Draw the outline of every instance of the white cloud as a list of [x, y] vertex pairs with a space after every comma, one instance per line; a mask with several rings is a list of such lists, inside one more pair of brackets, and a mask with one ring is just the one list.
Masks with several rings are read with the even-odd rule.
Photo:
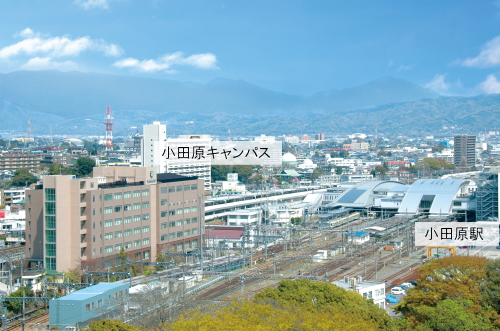
[[36, 57], [31, 59], [20, 68], [26, 70], [54, 70], [67, 71], [74, 70], [78, 69], [78, 65], [72, 61], [64, 61], [60, 62], [54, 61], [49, 57], [42, 58]]
[[409, 70], [415, 66], [413, 65], [400, 65], [398, 69], [397, 70], [398, 72], [406, 70]]
[[499, 93], [500, 93], [500, 83], [497, 79], [495, 75], [491, 74], [489, 75], [488, 75], [485, 81], [479, 84], [479, 88], [486, 93], [490, 94]]
[[203, 69], [217, 69], [217, 60], [215, 55], [211, 53], [195, 54], [185, 58], [182, 52], [177, 52], [165, 55], [156, 60], [149, 59], [140, 61], [133, 58], [129, 58], [117, 61], [112, 65], [119, 68], [130, 68], [134, 70], [145, 72], [152, 72], [163, 71], [167, 73], [174, 73], [178, 71], [169, 69], [175, 65], [184, 65], [191, 66]]
[[487, 67], [496, 65], [500, 64], [500, 36], [498, 36], [487, 42], [481, 51], [479, 55], [473, 58], [468, 58], [461, 63], [465, 66], [474, 67]]
[[450, 84], [449, 84], [445, 82], [445, 78], [447, 74], [442, 74], [444, 75], [436, 75], [430, 82], [425, 85], [426, 88], [429, 88], [439, 93], [447, 92], [450, 88]]
[[34, 33], [32, 29], [27, 28], [17, 34], [25, 39], [15, 44], [0, 49], [0, 58], [9, 58], [15, 56], [24, 54], [31, 55], [37, 55], [41, 54], [52, 57], [78, 56], [85, 51], [94, 51], [101, 52], [108, 56], [120, 56], [124, 51], [117, 45], [113, 44], [109, 44], [102, 40], [94, 40], [87, 36], [75, 39], [68, 36], [43, 38], [38, 34]]
[[80, 6], [86, 10], [97, 8], [102, 9], [109, 9], [108, 0], [75, 0], [75, 3]]

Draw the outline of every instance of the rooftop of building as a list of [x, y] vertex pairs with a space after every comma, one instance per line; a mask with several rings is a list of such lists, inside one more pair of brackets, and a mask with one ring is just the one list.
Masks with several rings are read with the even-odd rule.
[[68, 300], [75, 301], [80, 301], [88, 299], [106, 292], [110, 290], [116, 289], [125, 286], [126, 288], [130, 287], [128, 283], [124, 283], [118, 282], [113, 283], [101, 282], [101, 283], [73, 292], [67, 295], [53, 300], [70, 301]]

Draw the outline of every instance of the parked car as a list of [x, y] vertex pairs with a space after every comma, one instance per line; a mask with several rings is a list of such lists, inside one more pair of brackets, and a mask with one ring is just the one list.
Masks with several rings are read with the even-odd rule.
[[405, 290], [404, 290], [400, 287], [395, 287], [391, 289], [391, 294], [395, 295], [400, 294], [404, 295], [405, 294]]
[[401, 288], [405, 291], [409, 289], [410, 288], [406, 285], [401, 285], [403, 284], [397, 286]]
[[463, 249], [467, 249], [469, 247], [467, 246], [459, 246], [459, 248]]
[[406, 286], [409, 288], [412, 288], [413, 286], [410, 282], [407, 282], [400, 284]]
[[418, 284], [418, 282], [416, 281], [409, 281], [409, 284], [410, 282], [413, 286], [417, 286]]
[[500, 249], [500, 245], [499, 245], [495, 247], [497, 248], [495, 249]]

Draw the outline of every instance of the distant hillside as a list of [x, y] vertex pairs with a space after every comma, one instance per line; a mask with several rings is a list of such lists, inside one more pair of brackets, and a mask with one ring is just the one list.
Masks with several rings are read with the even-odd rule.
[[0, 98], [30, 110], [59, 116], [69, 119], [83, 116], [104, 115], [106, 105], [110, 105], [114, 111], [142, 110], [155, 113], [172, 112], [194, 112], [203, 114], [215, 112], [225, 112], [233, 114], [258, 114], [270, 112], [316, 110], [332, 113], [342, 113], [358, 109], [365, 109], [395, 102], [411, 101], [437, 97], [437, 93], [409, 82], [388, 77], [376, 80], [361, 86], [335, 91], [321, 92], [308, 97], [296, 96], [277, 92], [254, 85], [242, 80], [234, 80], [219, 78], [205, 84], [188, 83], [170, 80], [76, 72], [42, 71], [18, 71], [6, 74], [0, 74]]

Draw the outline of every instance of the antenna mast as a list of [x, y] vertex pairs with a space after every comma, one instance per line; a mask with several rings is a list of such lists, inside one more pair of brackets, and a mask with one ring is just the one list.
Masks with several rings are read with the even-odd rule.
[[110, 106], [107, 106], [107, 110], [106, 117], [104, 118], [106, 121], [104, 124], [106, 127], [105, 146], [107, 151], [111, 150], [113, 145], [112, 142], [112, 125], [114, 124], [112, 121], [114, 118], [111, 114]]

